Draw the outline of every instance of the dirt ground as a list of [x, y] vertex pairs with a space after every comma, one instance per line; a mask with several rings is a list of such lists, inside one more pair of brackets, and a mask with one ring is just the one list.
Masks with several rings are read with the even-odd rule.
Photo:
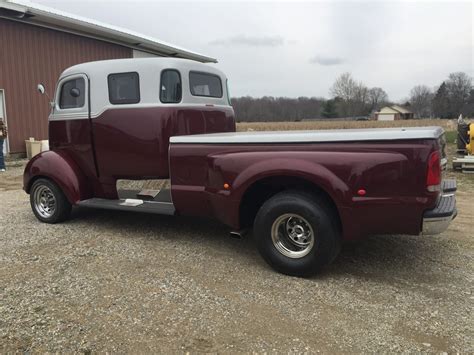
[[474, 177], [451, 173], [461, 180], [457, 197], [459, 215], [445, 234], [435, 237], [395, 236], [374, 236], [360, 243], [346, 246], [335, 262], [321, 274], [310, 279], [294, 278], [278, 274], [269, 268], [258, 255], [251, 236], [240, 240], [228, 238], [228, 228], [210, 221], [97, 210], [75, 209], [71, 220], [60, 225], [39, 224], [31, 212], [27, 195], [20, 189], [24, 161], [9, 162], [8, 171], [0, 176], [0, 352], [79, 352], [104, 351], [219, 352], [258, 351], [343, 353], [386, 352], [473, 353], [474, 257]]

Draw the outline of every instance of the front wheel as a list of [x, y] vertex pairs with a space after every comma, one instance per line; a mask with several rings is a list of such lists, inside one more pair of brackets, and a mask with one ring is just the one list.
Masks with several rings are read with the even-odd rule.
[[30, 192], [30, 201], [31, 207], [35, 215], [41, 222], [53, 224], [66, 220], [70, 215], [72, 207], [62, 191], [55, 183], [47, 179], [39, 179], [34, 182]]
[[296, 276], [309, 276], [318, 272], [336, 257], [340, 249], [340, 235], [337, 220], [333, 212], [328, 208], [325, 200], [299, 191], [279, 193], [264, 203], [257, 214], [254, 226], [254, 233], [259, 251], [262, 256], [268, 264], [281, 273]]

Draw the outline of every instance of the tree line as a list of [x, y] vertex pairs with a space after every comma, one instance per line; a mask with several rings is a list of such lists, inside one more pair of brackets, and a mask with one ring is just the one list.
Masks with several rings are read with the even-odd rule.
[[455, 118], [462, 114], [470, 117], [474, 116], [474, 89], [472, 78], [464, 72], [456, 72], [450, 74], [437, 88], [431, 88], [425, 85], [416, 85], [410, 92], [408, 98], [396, 103], [390, 100], [386, 92], [380, 87], [369, 88], [363, 82], [355, 80], [350, 73], [343, 73], [335, 81], [330, 89], [330, 98], [314, 97], [302, 97], [294, 98], [265, 96], [260, 98], [255, 98], [248, 96], [236, 98], [232, 98], [232, 105], [234, 109], [237, 121], [241, 122], [290, 121], [299, 121], [305, 119], [319, 119], [368, 117], [383, 107], [398, 104], [414, 112], [415, 118]]

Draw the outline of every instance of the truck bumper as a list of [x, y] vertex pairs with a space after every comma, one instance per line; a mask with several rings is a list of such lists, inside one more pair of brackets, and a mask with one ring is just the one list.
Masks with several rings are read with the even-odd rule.
[[455, 194], [456, 188], [456, 180], [444, 180], [442, 186], [442, 193], [435, 208], [424, 212], [423, 217], [422, 235], [435, 235], [444, 232], [448, 227], [451, 222], [457, 215]]

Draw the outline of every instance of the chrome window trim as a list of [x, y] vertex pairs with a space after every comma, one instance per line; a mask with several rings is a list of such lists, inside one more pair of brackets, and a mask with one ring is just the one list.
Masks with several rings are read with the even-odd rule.
[[[54, 105], [51, 113], [48, 120], [80, 119], [88, 119], [89, 107], [88, 97], [89, 93], [89, 80], [87, 75], [83, 73], [79, 73], [62, 77], [58, 82], [55, 93], [54, 98]], [[80, 107], [74, 108], [60, 108], [59, 104], [61, 91], [63, 84], [68, 81], [73, 80], [78, 78], [82, 78], [86, 84], [84, 85], [85, 91], [85, 98], [84, 105]]]

